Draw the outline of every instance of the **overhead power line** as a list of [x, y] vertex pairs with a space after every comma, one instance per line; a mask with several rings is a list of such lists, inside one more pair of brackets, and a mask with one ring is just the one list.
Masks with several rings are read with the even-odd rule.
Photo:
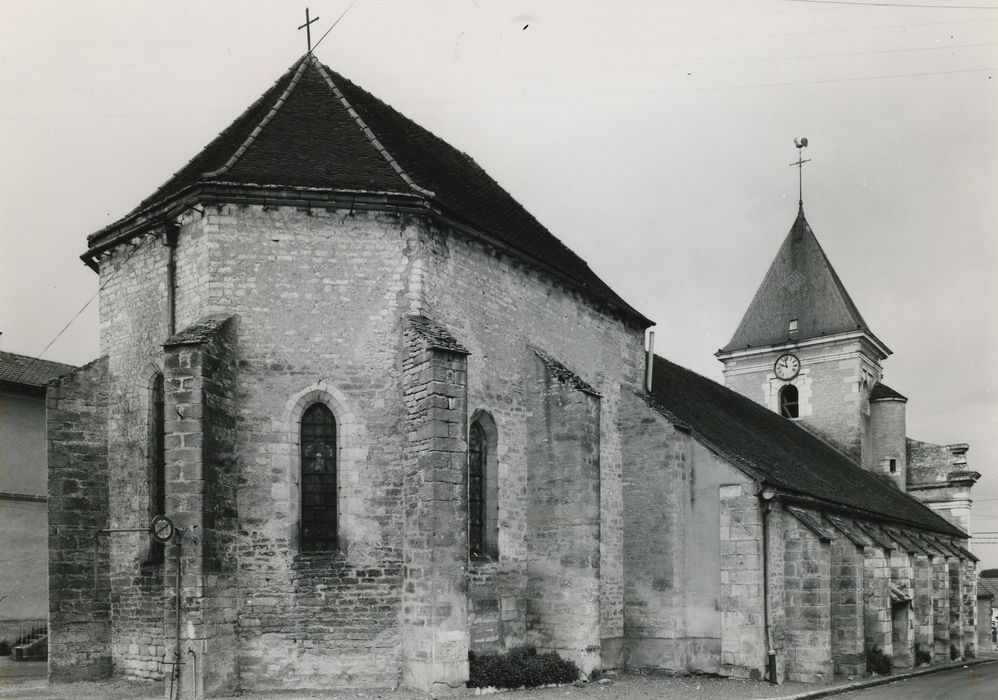
[[959, 9], [982, 10], [993, 10], [998, 9], [998, 6], [970, 5], [934, 5], [910, 3], [882, 2], [861, 2], [857, 0], [786, 0], [792, 2], [815, 4], [846, 5], [852, 6], [881, 7], [897, 7], [927, 9]]

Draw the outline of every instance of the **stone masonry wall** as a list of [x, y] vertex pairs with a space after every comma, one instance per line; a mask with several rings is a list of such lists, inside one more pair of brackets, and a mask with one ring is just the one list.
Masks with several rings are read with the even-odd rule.
[[[169, 322], [167, 261], [169, 253], [163, 230], [156, 230], [134, 241], [116, 247], [102, 257], [100, 266], [101, 284], [100, 307], [101, 349], [108, 357], [108, 390], [110, 394], [108, 459], [110, 526], [117, 528], [137, 528], [149, 526], [150, 496], [149, 483], [143, 472], [149, 467], [150, 397], [155, 374], [162, 373], [162, 344], [171, 333]], [[118, 533], [109, 540], [112, 586], [114, 590], [112, 613], [114, 674], [135, 678], [156, 679], [164, 677], [162, 663], [165, 651], [163, 565], [153, 556], [152, 541], [148, 535]], [[188, 326], [203, 313], [207, 294], [205, 221], [193, 213], [182, 217], [176, 250], [176, 328]]]
[[835, 674], [861, 676], [866, 670], [866, 662], [864, 640], [864, 560], [863, 549], [841, 534], [830, 543], [831, 553], [830, 571], [832, 644], [831, 649]]
[[[180, 595], [180, 625], [176, 619], [176, 606], [167, 606], [167, 629], [181, 632], [170, 655], [172, 661], [182, 663], [177, 680], [182, 693], [195, 686], [198, 697], [230, 693], [237, 689], [236, 600], [233, 591], [236, 571], [235, 534], [238, 530], [236, 498], [236, 466], [233, 460], [236, 418], [233, 399], [235, 392], [233, 325], [228, 318], [208, 319], [168, 342], [165, 359], [166, 449], [166, 505], [177, 526], [183, 529], [179, 542], [173, 543], [165, 565], [168, 598], [173, 601]], [[179, 592], [175, 585], [178, 562], [181, 567]], [[194, 676], [194, 663], [199, 663], [199, 673]]]
[[560, 367], [536, 354], [528, 375], [527, 406], [532, 419], [528, 426], [527, 471], [528, 502], [526, 543], [527, 547], [526, 624], [527, 639], [540, 650], [553, 651], [574, 661], [585, 674], [600, 666], [600, 398], [560, 371]]
[[[743, 395], [778, 412], [777, 394], [785, 382], [776, 378], [773, 366], [777, 357], [786, 351], [793, 351], [801, 360], [801, 372], [793, 381], [799, 392], [801, 422], [827, 438], [860, 463], [868, 449], [869, 413], [864, 409], [869, 390], [880, 377], [881, 369], [866, 358], [868, 351], [861, 341], [855, 339], [794, 348], [780, 348], [762, 355], [727, 361], [725, 365], [725, 385]], [[863, 388], [863, 380], [867, 379], [867, 389]]]
[[687, 487], [684, 477], [689, 457], [688, 441], [662, 415], [655, 411], [638, 395], [628, 392], [622, 395], [624, 559], [624, 609], [625, 663], [630, 668], [665, 668], [683, 671], [675, 640], [683, 635], [685, 578], [681, 534], [683, 527], [682, 491]]
[[[392, 687], [401, 681], [400, 627], [402, 572], [404, 405], [400, 376], [402, 362], [401, 321], [408, 262], [405, 251], [412, 222], [390, 215], [226, 205], [219, 212], [210, 206], [204, 223], [210, 274], [206, 307], [237, 313], [237, 440], [239, 536], [235, 544], [238, 564], [238, 675], [241, 689]], [[299, 551], [300, 419], [306, 408], [317, 401], [327, 405], [336, 419], [339, 549], [328, 553]]]
[[890, 572], [889, 559], [890, 551], [876, 545], [866, 546], [864, 553], [864, 627], [865, 645], [867, 649], [875, 648], [888, 656], [893, 656], [892, 627], [890, 589]]
[[436, 348], [418, 328], [432, 323], [418, 318], [419, 325], [409, 322], [404, 332], [408, 353], [403, 365], [403, 381], [407, 411], [406, 429], [408, 441], [404, 455], [403, 503], [405, 514], [404, 531], [402, 613], [401, 623], [403, 666], [402, 684], [432, 692], [458, 686], [468, 678], [467, 588], [464, 574], [468, 555], [467, 522], [467, 373], [466, 353], [456, 345], [451, 349]]
[[947, 662], [950, 658], [950, 629], [949, 612], [950, 608], [949, 579], [949, 574], [947, 562], [944, 556], [934, 555], [931, 560], [932, 572], [933, 641], [932, 653], [934, 662]]
[[913, 558], [913, 595], [914, 629], [916, 652], [924, 652], [931, 655], [933, 648], [934, 615], [933, 600], [933, 572], [930, 558], [924, 554], [915, 554]]
[[[720, 566], [721, 656], [720, 673], [734, 677], [760, 679], [765, 673], [768, 649], [764, 631], [765, 619], [765, 591], [763, 585], [763, 517], [754, 483], [743, 477], [740, 483], [723, 484], [718, 490], [720, 505]], [[770, 601], [782, 601], [784, 576], [770, 578]], [[767, 514], [770, 528], [770, 546], [779, 541], [780, 531], [779, 515]], [[783, 566], [783, 556], [776, 559], [770, 557], [770, 567]]]
[[784, 553], [785, 663], [786, 679], [807, 682], [828, 682], [832, 677], [830, 594], [830, 560], [829, 545], [788, 513], [782, 513]]
[[107, 536], [103, 535], [95, 578], [95, 553], [96, 531], [108, 526], [107, 404], [108, 396], [105, 387], [108, 360], [102, 358], [59, 380], [49, 388], [47, 396], [48, 476], [49, 678], [53, 681], [93, 680], [106, 677], [111, 671], [110, 601]]
[[421, 309], [450, 329], [469, 351], [469, 411], [486, 410], [494, 419], [498, 430], [500, 535], [494, 588], [498, 591], [507, 644], [522, 643], [515, 630], [522, 629], [522, 613], [526, 582], [526, 451], [527, 447], [526, 380], [530, 347], [540, 348], [565, 365], [598, 391], [601, 397], [600, 438], [600, 624], [603, 668], [620, 666], [623, 632], [623, 539], [619, 402], [622, 392], [641, 388], [644, 367], [643, 330], [588, 301], [547, 275], [460, 233], [433, 230], [413, 241], [408, 251], [412, 259], [407, 297], [416, 312]]
[[947, 562], [949, 581], [949, 649], [952, 657], [959, 659], [963, 657], [964, 650], [963, 635], [964, 622], [963, 585], [963, 566], [959, 559], [949, 558]]
[[972, 561], [966, 559], [963, 563], [963, 597], [964, 613], [963, 644], [964, 656], [976, 656], [978, 651], [978, 642], [979, 636], [978, 627], [979, 623], [982, 630], [990, 626], [990, 620], [984, 619], [978, 619], [977, 592], [977, 577], [976, 564]]
[[[913, 604], [892, 605], [893, 629], [892, 633], [893, 653], [893, 667], [898, 668], [909, 668], [914, 665], [915, 619]], [[890, 582], [914, 600], [915, 596], [913, 576], [914, 568], [913, 554], [899, 547], [890, 552]]]

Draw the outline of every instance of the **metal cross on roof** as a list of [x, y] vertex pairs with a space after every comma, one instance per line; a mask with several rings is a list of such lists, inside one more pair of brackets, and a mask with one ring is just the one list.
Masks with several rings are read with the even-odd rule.
[[799, 140], [795, 138], [795, 145], [799, 151], [799, 160], [789, 166], [797, 166], [799, 170], [799, 207], [802, 212], [802, 167], [804, 163], [812, 161], [809, 159], [802, 159], [803, 152], [802, 149], [808, 145], [808, 139], [805, 137]]
[[305, 27], [307, 36], [307, 42], [308, 52], [311, 52], [312, 48], [311, 41], [310, 29], [310, 25], [320, 19], [319, 17], [312, 19], [309, 18], [309, 10], [307, 7], [305, 13], [306, 18], [306, 22], [298, 27], [298, 31]]

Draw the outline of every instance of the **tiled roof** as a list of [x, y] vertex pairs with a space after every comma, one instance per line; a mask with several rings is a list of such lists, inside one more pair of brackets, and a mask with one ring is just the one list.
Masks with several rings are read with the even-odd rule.
[[895, 390], [882, 383], [877, 383], [871, 391], [869, 398], [872, 401], [884, 399], [895, 399], [907, 401], [907, 397], [906, 397]]
[[660, 357], [654, 357], [652, 400], [669, 418], [693, 433], [697, 438], [758, 480], [783, 492], [844, 507], [855, 514], [874, 519], [878, 516], [948, 535], [967, 537], [964, 533], [916, 499], [900, 491], [887, 480], [865, 470], [848, 457], [788, 419], [721, 385]]
[[[402, 196], [459, 225], [562, 278], [570, 286], [644, 324], [651, 324], [612, 290], [580, 258], [555, 237], [470, 158], [342, 76], [321, 64], [313, 55], [303, 56], [264, 94], [193, 159], [127, 216], [87, 238], [91, 250], [144, 221], [156, 222], [156, 215], [203, 187], [212, 187], [214, 192], [256, 187], [312, 193], [323, 192]], [[224, 194], [212, 196], [224, 201]]]
[[407, 327], [423, 339], [429, 347], [454, 353], [468, 355], [469, 351], [459, 343], [446, 327], [432, 319], [421, 315], [416, 316], [410, 316], [406, 318]]
[[977, 582], [978, 586], [978, 597], [984, 597], [989, 596], [998, 599], [998, 578], [991, 578], [979, 577]]
[[71, 372], [79, 368], [72, 365], [44, 360], [14, 353], [0, 351], [0, 383], [40, 388], [61, 376]]
[[[779, 344], [858, 330], [870, 331], [868, 327], [818, 242], [801, 209], [733, 336], [722, 352]], [[797, 320], [797, 331], [791, 334], [789, 329], [791, 320]]]

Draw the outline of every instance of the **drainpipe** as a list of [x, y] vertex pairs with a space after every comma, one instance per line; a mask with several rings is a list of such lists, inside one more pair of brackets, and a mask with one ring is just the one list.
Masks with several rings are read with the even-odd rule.
[[176, 572], [175, 595], [175, 662], [171, 678], [176, 678], [177, 695], [180, 696], [180, 676], [181, 654], [181, 578], [182, 556], [181, 537], [179, 533], [176, 536]]
[[180, 226], [174, 221], [168, 221], [165, 226], [164, 245], [168, 248], [167, 269], [167, 294], [169, 329], [169, 336], [173, 336], [176, 332], [176, 249]]
[[653, 369], [654, 351], [654, 345], [655, 331], [651, 329], [648, 333], [648, 347], [646, 353], [645, 382], [645, 391], [650, 394], [652, 390]]
[[759, 494], [763, 504], [762, 540], [763, 554], [762, 558], [764, 598], [764, 621], [767, 650], [767, 680], [775, 685], [778, 681], [777, 675], [776, 652], [773, 645], [771, 615], [769, 576], [769, 531], [768, 518], [776, 495], [771, 489], [764, 489]]

